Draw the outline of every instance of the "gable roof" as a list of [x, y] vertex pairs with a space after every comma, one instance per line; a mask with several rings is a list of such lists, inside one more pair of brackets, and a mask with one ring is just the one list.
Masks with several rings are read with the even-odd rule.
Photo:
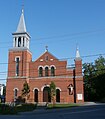
[[42, 55], [38, 57], [35, 61], [41, 60], [41, 59], [45, 60], [46, 55], [47, 56], [51, 59], [56, 60], [58, 60], [56, 57], [49, 52], [47, 51], [45, 51]]

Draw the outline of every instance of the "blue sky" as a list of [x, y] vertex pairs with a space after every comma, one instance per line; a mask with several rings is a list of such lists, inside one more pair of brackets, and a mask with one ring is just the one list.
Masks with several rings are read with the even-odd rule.
[[[48, 45], [49, 52], [50, 52], [58, 58], [58, 59], [69, 58], [75, 57], [76, 48], [76, 44], [78, 44], [80, 51], [80, 55], [83, 56], [93, 55], [100, 54], [104, 54], [105, 52], [105, 0], [1, 0], [0, 3], [0, 52], [1, 56], [0, 61], [0, 79], [6, 79], [7, 75], [8, 51], [12, 46], [13, 41], [12, 34], [16, 31], [18, 23], [20, 18], [23, 1], [24, 1], [24, 9], [25, 19], [27, 30], [31, 36], [30, 47], [30, 49], [33, 55], [33, 61], [41, 55], [45, 50], [45, 46]], [[90, 56], [92, 57], [87, 57], [83, 58], [83, 63], [86, 62], [92, 62], [98, 57], [96, 57]], [[68, 65], [73, 64], [73, 59], [68, 59]], [[5, 80], [0, 80], [0, 83], [4, 83], [7, 81]]]

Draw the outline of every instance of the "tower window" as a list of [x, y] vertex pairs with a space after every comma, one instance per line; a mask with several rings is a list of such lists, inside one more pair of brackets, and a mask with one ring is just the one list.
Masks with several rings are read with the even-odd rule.
[[45, 61], [48, 61], [48, 56], [45, 56]]
[[19, 37], [18, 40], [18, 47], [21, 47], [21, 37]]
[[55, 76], [55, 69], [52, 65], [51, 70], [51, 76]]
[[39, 77], [42, 77], [43, 75], [43, 68], [41, 66], [39, 69]]
[[16, 60], [16, 76], [19, 76], [19, 57], [17, 57]]
[[45, 67], [45, 76], [48, 76], [49, 75], [49, 71], [48, 67]]
[[24, 46], [24, 36], [23, 38], [23, 48]]
[[15, 39], [15, 48], [16, 46], [16, 37]]
[[17, 89], [14, 89], [14, 96], [16, 99], [18, 91]]

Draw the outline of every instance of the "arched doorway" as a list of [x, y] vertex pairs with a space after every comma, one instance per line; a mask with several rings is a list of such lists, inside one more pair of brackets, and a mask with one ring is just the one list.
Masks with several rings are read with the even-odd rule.
[[58, 89], [56, 89], [56, 102], [60, 102], [60, 90]]
[[49, 87], [44, 87], [43, 92], [43, 102], [51, 102], [50, 89]]
[[38, 102], [38, 89], [35, 89], [34, 92], [34, 102]]

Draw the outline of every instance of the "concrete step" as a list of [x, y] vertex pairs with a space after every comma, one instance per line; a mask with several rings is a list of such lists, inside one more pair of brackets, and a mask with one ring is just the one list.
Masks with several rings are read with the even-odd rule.
[[46, 107], [47, 103], [45, 102], [40, 102], [36, 105], [39, 107]]

